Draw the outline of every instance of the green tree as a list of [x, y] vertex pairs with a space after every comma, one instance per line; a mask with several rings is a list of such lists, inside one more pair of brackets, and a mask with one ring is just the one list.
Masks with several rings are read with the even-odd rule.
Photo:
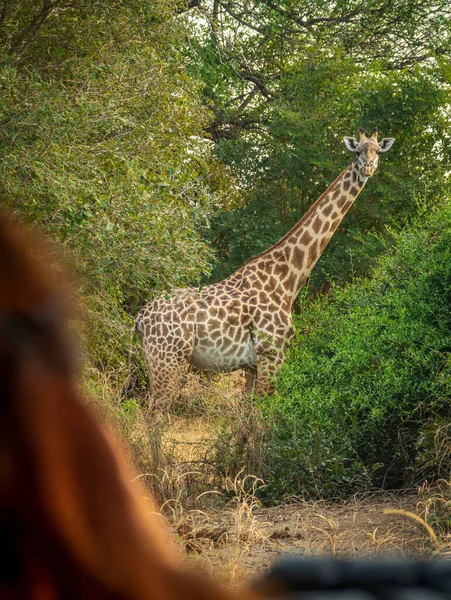
[[448, 58], [451, 10], [448, 2], [417, 2], [402, 0], [372, 4], [358, 2], [254, 1], [215, 1], [199, 5], [197, 19], [204, 19], [205, 28], [191, 39], [191, 69], [203, 83], [204, 102], [213, 112], [215, 119], [209, 130], [215, 141], [217, 154], [239, 179], [242, 191], [243, 205], [215, 217], [208, 237], [218, 251], [219, 263], [213, 274], [215, 280], [222, 278], [249, 257], [273, 243], [288, 230], [350, 160], [342, 145], [341, 136], [353, 134], [361, 125], [369, 129], [378, 125], [382, 134], [397, 137], [396, 146], [342, 225], [313, 274], [312, 282], [315, 288], [325, 280], [346, 281], [354, 274], [368, 273], [383, 246], [377, 238], [386, 236], [386, 226], [402, 226], [415, 215], [418, 197], [425, 197], [434, 205], [448, 193], [449, 181], [441, 176], [450, 169], [449, 138], [450, 132]]
[[124, 314], [136, 312], [155, 290], [195, 281], [208, 272], [213, 255], [201, 235], [213, 213], [222, 206], [231, 183], [226, 171], [213, 158], [211, 145], [203, 137], [208, 115], [200, 104], [196, 84], [187, 75], [180, 50], [184, 32], [166, 3], [121, 2], [117, 3], [45, 2], [38, 9], [34, 3], [22, 1], [6, 7], [0, 32], [3, 36], [0, 59], [1, 191], [4, 203], [63, 242], [72, 252], [82, 287], [80, 292], [89, 314], [90, 345], [99, 365], [116, 365], [128, 346], [124, 336], [129, 328]]

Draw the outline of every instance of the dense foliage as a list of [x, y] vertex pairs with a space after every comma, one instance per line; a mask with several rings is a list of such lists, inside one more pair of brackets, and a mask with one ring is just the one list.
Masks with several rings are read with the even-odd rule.
[[397, 137], [396, 145], [345, 220], [312, 275], [313, 288], [328, 280], [343, 283], [353, 274], [368, 273], [376, 257], [384, 248], [373, 234], [386, 235], [386, 226], [399, 227], [415, 216], [418, 197], [424, 197], [433, 205], [449, 193], [450, 182], [441, 175], [451, 169], [450, 116], [446, 108], [450, 79], [449, 61], [451, 8], [448, 2], [397, 0], [393, 2], [311, 2], [307, 0], [270, 1], [215, 0], [201, 4], [197, 18], [205, 21], [201, 35], [193, 33], [189, 48], [194, 72], [204, 83], [202, 93], [215, 118], [210, 128], [219, 158], [231, 166], [240, 182], [244, 204], [236, 210], [220, 214], [213, 221], [209, 236], [220, 257], [212, 279], [221, 279], [245, 260], [274, 242], [290, 228], [351, 160], [342, 144], [342, 135], [354, 135], [361, 125], [368, 129], [378, 125], [382, 135]]
[[371, 280], [358, 281], [342, 289], [336, 288], [330, 298], [310, 304], [296, 320], [297, 334], [278, 382], [279, 394], [265, 401], [264, 410], [271, 422], [266, 479], [271, 497], [292, 493], [345, 495], [363, 487], [383, 486], [389, 488], [411, 483], [426, 472], [441, 476], [449, 476], [449, 444], [436, 453], [434, 436], [439, 425], [448, 422], [451, 414], [451, 207], [435, 211], [428, 222], [397, 235], [396, 252], [381, 260]]
[[212, 214], [222, 206], [229, 183], [226, 171], [213, 159], [211, 145], [203, 136], [208, 118], [198, 99], [196, 82], [187, 76], [179, 49], [183, 34], [165, 3], [52, 2], [47, 13], [33, 2], [23, 1], [8, 7], [0, 31], [3, 35], [0, 53], [0, 109], [1, 131], [0, 192], [7, 205], [53, 234], [71, 250], [82, 287], [80, 294], [88, 310], [90, 334], [87, 340], [97, 364], [115, 366], [126, 353], [129, 325], [124, 313], [134, 314], [156, 289], [193, 282], [208, 271], [213, 253], [200, 237]]

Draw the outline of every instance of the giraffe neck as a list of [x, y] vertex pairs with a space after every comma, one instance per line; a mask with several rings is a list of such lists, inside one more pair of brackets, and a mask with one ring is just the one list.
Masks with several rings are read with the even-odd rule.
[[235, 279], [241, 275], [250, 281], [250, 287], [260, 288], [257, 282], [264, 283], [263, 290], [271, 293], [275, 300], [287, 301], [290, 306], [318, 260], [344, 217], [367, 181], [360, 173], [354, 161], [351, 166], [341, 173], [293, 228], [273, 246], [243, 265], [231, 278]]

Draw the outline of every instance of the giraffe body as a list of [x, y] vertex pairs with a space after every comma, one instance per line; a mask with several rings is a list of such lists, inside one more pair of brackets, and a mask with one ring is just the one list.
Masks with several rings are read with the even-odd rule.
[[388, 150], [394, 142], [393, 138], [384, 139], [379, 145], [376, 129], [370, 139], [360, 132], [360, 143], [352, 138], [344, 138], [348, 149], [356, 152], [356, 159], [331, 185], [313, 205], [299, 222], [277, 243], [258, 256], [253, 258], [222, 282], [199, 289], [191, 288], [176, 290], [149, 303], [138, 314], [135, 323], [143, 348], [151, 384], [151, 409], [167, 409], [176, 394], [187, 365], [191, 364], [204, 371], [227, 372], [243, 369], [247, 372], [247, 388], [261, 395], [273, 392], [275, 375], [293, 336], [291, 309], [294, 300], [342, 219], [377, 166], [379, 153]]

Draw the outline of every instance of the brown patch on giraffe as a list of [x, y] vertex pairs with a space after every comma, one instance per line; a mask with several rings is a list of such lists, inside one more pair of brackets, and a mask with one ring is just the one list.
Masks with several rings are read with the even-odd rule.
[[292, 290], [293, 289], [296, 282], [296, 276], [294, 272], [290, 272], [290, 273], [285, 283], [285, 285], [288, 289]]
[[357, 174], [355, 170], [353, 170], [352, 173], [352, 181], [354, 184], [357, 180]]
[[[299, 270], [302, 266], [305, 252], [302, 250], [297, 246], [296, 245], [293, 249], [293, 255], [292, 262], [294, 267]], [[286, 272], [288, 273], [288, 266]]]
[[344, 209], [345, 211], [348, 210], [353, 203], [353, 202], [354, 201], [350, 200], [345, 204]]
[[333, 220], [337, 218], [338, 216], [338, 212], [334, 211], [331, 216], [331, 217]]
[[273, 286], [268, 282], [264, 287], [263, 291], [269, 296], [269, 294], [271, 294], [274, 288], [274, 286]]
[[208, 310], [210, 317], [217, 317], [218, 315], [219, 309], [220, 308], [215, 305], [214, 306], [210, 306], [209, 311]]
[[196, 333], [196, 337], [200, 339], [207, 337], [208, 333], [206, 328], [204, 327], [206, 326], [198, 326], [197, 329]]
[[336, 219], [332, 224], [331, 231], [335, 231], [339, 224], [341, 220], [342, 219]]
[[312, 227], [315, 234], [318, 234], [321, 228], [321, 220], [318, 216], [313, 223], [313, 225]]
[[193, 329], [191, 324], [189, 323], [181, 323], [180, 325], [181, 329], [183, 332], [184, 336], [190, 335], [192, 333]]
[[281, 280], [285, 278], [288, 273], [289, 268], [287, 264], [284, 262], [276, 264], [276, 265], [274, 269], [274, 275]]
[[337, 207], [340, 208], [343, 206], [346, 201], [346, 198], [348, 198], [344, 195], [340, 197], [340, 198], [337, 202]]
[[334, 200], [341, 194], [341, 187], [337, 187], [334, 191], [332, 197], [333, 201]]
[[[226, 338], [231, 338], [232, 334], [233, 334], [234, 328], [235, 327], [230, 327], [228, 323], [223, 323], [222, 328], [222, 330], [221, 328], [223, 334]], [[233, 340], [231, 339], [229, 341], [229, 343], [232, 343]]]
[[310, 268], [311, 266], [317, 258], [318, 256], [318, 244], [316, 239], [315, 241], [309, 249], [307, 263], [307, 268]]
[[261, 281], [262, 280], [258, 280], [253, 284], [252, 288], [256, 290], [262, 290], [263, 286], [263, 285]]
[[224, 307], [221, 306], [218, 310], [218, 318], [222, 320], [223, 319], [227, 316], [227, 314], [224, 308]]
[[357, 187], [353, 186], [350, 190], [349, 193], [353, 196], [357, 196], [358, 192], [359, 194], [359, 189]]
[[330, 204], [323, 210], [323, 215], [326, 217], [328, 217], [332, 211], [333, 210], [333, 206], [334, 205]]
[[210, 332], [210, 338], [215, 341], [221, 336], [221, 333], [219, 329], [216, 329]]
[[238, 342], [241, 340], [242, 334], [242, 329], [238, 328], [237, 328], [234, 333], [233, 337], [234, 341]]
[[209, 328], [210, 330], [215, 329], [219, 329], [221, 325], [221, 321], [217, 320], [219, 319], [212, 318], [209, 322]]
[[346, 192], [350, 187], [350, 182], [348, 181], [344, 181], [343, 184], [343, 188]]
[[283, 251], [283, 258], [280, 259], [283, 260], [290, 261], [291, 252], [291, 248], [290, 246], [286, 246]]
[[259, 293], [259, 303], [264, 304], [267, 302], [267, 294], [263, 291]]
[[276, 263], [284, 260], [285, 256], [284, 252], [280, 250], [275, 250], [272, 254], [273, 257], [276, 262]]
[[320, 251], [322, 252], [326, 246], [329, 240], [328, 238], [323, 238], [320, 243]]
[[251, 319], [250, 314], [250, 313], [246, 311], [246, 313], [245, 313], [240, 316], [241, 322], [241, 327], [247, 327], [249, 324]]
[[284, 290], [282, 290], [278, 288], [279, 289], [274, 290], [270, 295], [270, 300], [275, 306], [279, 307], [281, 298], [283, 294]]
[[297, 244], [297, 237], [295, 236], [291, 236], [288, 241], [288, 243], [295, 245]]
[[324, 225], [323, 226], [322, 233], [327, 233], [325, 232], [329, 231], [330, 226], [330, 222], [329, 221], [325, 221]]
[[349, 171], [347, 171], [344, 176], [344, 179], [349, 179], [351, 176], [351, 172]]
[[284, 325], [288, 325], [288, 324], [290, 321], [290, 317], [289, 313], [284, 312], [280, 314], [280, 319]]
[[304, 245], [307, 246], [309, 245], [313, 238], [307, 230], [306, 230], [301, 237], [300, 236], [299, 242]]
[[236, 315], [229, 315], [228, 319], [227, 317], [227, 322], [228, 322], [230, 326], [234, 326], [235, 327], [239, 325], [239, 317]]
[[232, 311], [239, 313], [240, 311], [240, 301], [237, 299], [233, 299], [231, 303], [228, 306], [229, 310]]

